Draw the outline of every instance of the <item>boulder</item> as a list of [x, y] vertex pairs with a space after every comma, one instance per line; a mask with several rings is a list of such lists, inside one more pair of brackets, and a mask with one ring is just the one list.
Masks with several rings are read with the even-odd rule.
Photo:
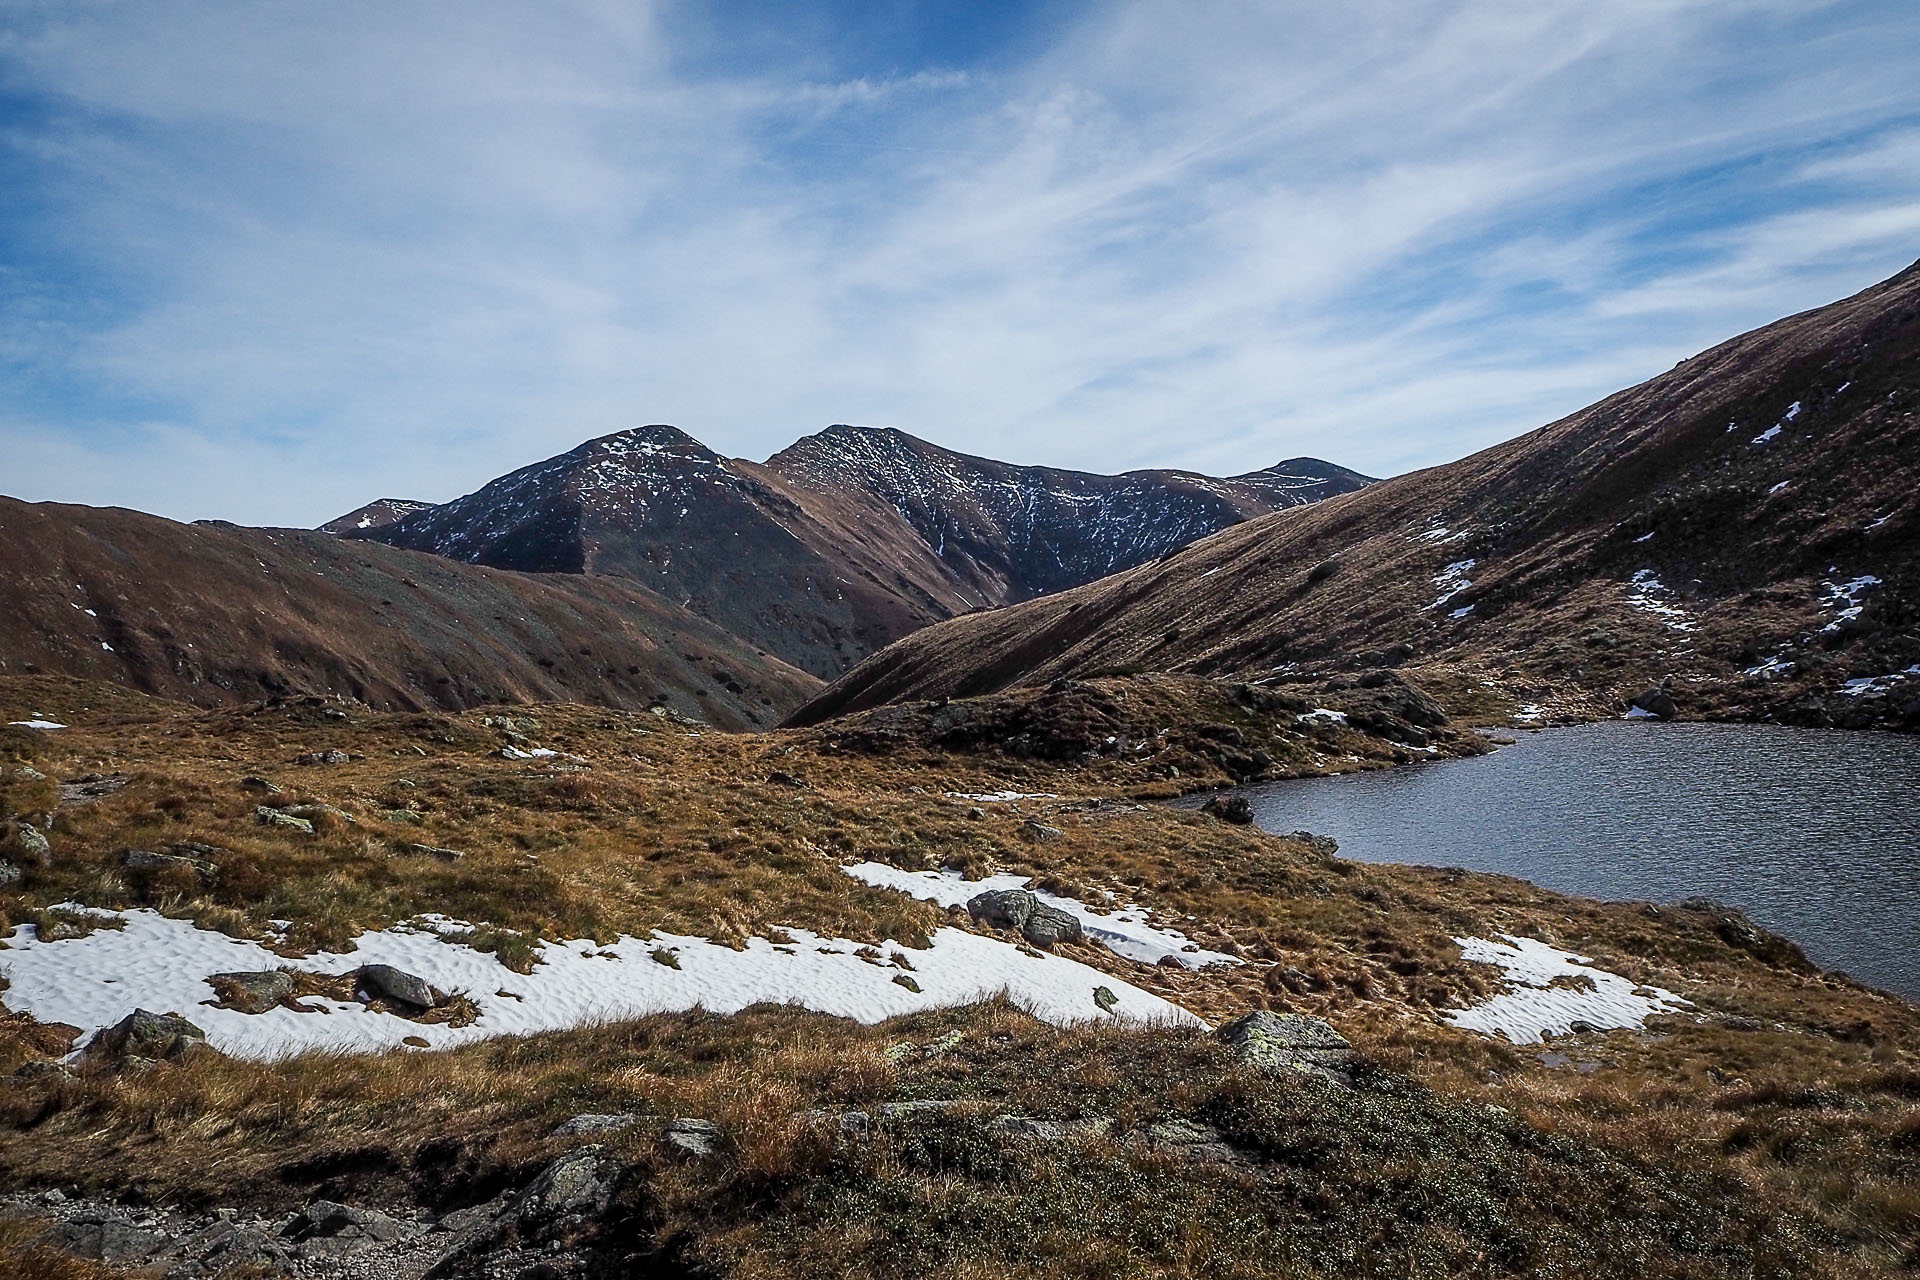
[[295, 980], [292, 971], [282, 970], [222, 973], [212, 975], [206, 979], [225, 1007], [249, 1014], [263, 1014], [295, 995]]
[[282, 788], [265, 778], [256, 776], [249, 776], [242, 779], [239, 784], [242, 789], [266, 795], [277, 795], [282, 793]]
[[45, 866], [51, 861], [51, 848], [46, 836], [31, 824], [22, 823], [18, 826], [14, 839], [14, 844], [22, 859], [30, 865]]
[[1247, 797], [1236, 795], [1217, 795], [1210, 798], [1202, 807], [1202, 811], [1223, 821], [1237, 825], [1249, 825], [1254, 819], [1252, 807]]
[[1670, 693], [1660, 686], [1651, 686], [1633, 698], [1631, 706], [1661, 719], [1670, 719], [1677, 715], [1678, 708]]
[[258, 806], [255, 812], [257, 821], [263, 825], [286, 828], [306, 834], [313, 834], [314, 830], [313, 824], [310, 820], [298, 817], [267, 806]]
[[1150, 1146], [1167, 1150], [1190, 1159], [1215, 1163], [1230, 1163], [1238, 1160], [1239, 1154], [1219, 1131], [1208, 1125], [1188, 1119], [1174, 1119], [1147, 1124], [1138, 1134]]
[[134, 1060], [173, 1061], [207, 1048], [205, 1032], [190, 1021], [173, 1013], [159, 1014], [144, 1010], [137, 1010], [118, 1023], [100, 1031], [89, 1041], [84, 1053], [92, 1059], [124, 1063]]
[[1094, 988], [1092, 996], [1094, 1004], [1103, 1012], [1111, 1013], [1118, 1004], [1118, 997], [1110, 988], [1104, 985], [1099, 985]]
[[1021, 827], [1021, 836], [1032, 843], [1050, 843], [1059, 839], [1063, 834], [1061, 829], [1046, 825], [1035, 819], [1028, 819]]
[[322, 751], [306, 753], [296, 757], [294, 764], [302, 766], [316, 766], [335, 765], [347, 763], [350, 758], [347, 752], [335, 748]]
[[432, 857], [443, 861], [450, 862], [462, 860], [466, 855], [461, 851], [419, 843], [410, 843], [405, 847], [413, 854]]
[[1222, 1026], [1215, 1034], [1232, 1048], [1241, 1063], [1260, 1070], [1301, 1072], [1345, 1083], [1356, 1057], [1349, 1042], [1328, 1023], [1318, 1018], [1260, 1010]]
[[137, 1264], [146, 1261], [165, 1245], [164, 1238], [155, 1233], [139, 1228], [117, 1211], [84, 1209], [69, 1218], [57, 1224], [39, 1237], [39, 1243], [84, 1259], [111, 1264]]
[[423, 979], [386, 964], [363, 965], [355, 972], [356, 986], [359, 991], [371, 997], [383, 999], [421, 1011], [431, 1008], [435, 1002], [435, 995], [431, 986]]
[[1049, 947], [1061, 942], [1081, 940], [1085, 933], [1080, 921], [1070, 914], [1041, 902], [1032, 892], [1022, 889], [989, 890], [967, 901], [967, 910], [972, 917], [995, 927], [1015, 929], [1034, 946]]
[[810, 789], [810, 784], [804, 778], [782, 771], [776, 770], [769, 773], [766, 780], [771, 785], [782, 786], [797, 789]]
[[[325, 1200], [316, 1200], [292, 1216], [282, 1230], [281, 1235], [297, 1241], [337, 1240], [365, 1247], [377, 1243], [389, 1243], [417, 1233], [418, 1229], [377, 1210], [357, 1208]], [[313, 1250], [312, 1253], [337, 1253], [345, 1250]]]

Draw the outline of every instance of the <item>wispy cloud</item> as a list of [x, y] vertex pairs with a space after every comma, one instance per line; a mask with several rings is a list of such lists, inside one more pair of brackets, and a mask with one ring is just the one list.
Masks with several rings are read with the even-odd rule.
[[239, 8], [223, 4], [13, 7], [0, 37], [0, 181], [19, 194], [0, 210], [0, 492], [247, 520], [312, 523], [378, 495], [450, 498], [511, 467], [637, 421], [675, 421], [719, 449], [759, 457], [830, 421], [889, 423], [964, 450], [1063, 465], [1246, 469], [1301, 452], [1384, 473], [1444, 460], [1537, 425], [1746, 327], [1853, 291], [1920, 256], [1920, 100], [1908, 58], [1920, 17], [1905, 3], [1706, 0], [1355, 2], [1346, 5], [1101, 5], [970, 61], [813, 27], [802, 56], [687, 57], [682, 10], [615, 4]]

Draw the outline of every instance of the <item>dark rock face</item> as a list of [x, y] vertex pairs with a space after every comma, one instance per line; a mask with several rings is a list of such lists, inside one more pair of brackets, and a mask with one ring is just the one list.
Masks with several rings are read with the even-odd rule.
[[193, 1052], [207, 1050], [205, 1032], [185, 1018], [173, 1013], [159, 1014], [144, 1010], [137, 1010], [118, 1023], [97, 1033], [85, 1048], [89, 1058], [117, 1063], [127, 1063], [137, 1060], [176, 1061]]
[[1233, 1049], [1238, 1059], [1249, 1066], [1268, 1071], [1295, 1071], [1344, 1082], [1356, 1058], [1350, 1044], [1329, 1024], [1318, 1018], [1262, 1010], [1254, 1012], [1221, 1027], [1215, 1034]]
[[989, 890], [969, 900], [966, 910], [976, 919], [997, 927], [1016, 930], [1033, 946], [1049, 948], [1059, 943], [1080, 941], [1084, 936], [1084, 929], [1076, 917], [1042, 902], [1032, 892], [1022, 889]]
[[432, 987], [423, 979], [386, 964], [363, 965], [355, 974], [357, 987], [369, 996], [381, 998], [422, 1011], [432, 1007], [436, 998]]
[[1658, 686], [1652, 686], [1633, 698], [1631, 705], [1661, 719], [1671, 719], [1679, 713], [1676, 702], [1667, 690]]

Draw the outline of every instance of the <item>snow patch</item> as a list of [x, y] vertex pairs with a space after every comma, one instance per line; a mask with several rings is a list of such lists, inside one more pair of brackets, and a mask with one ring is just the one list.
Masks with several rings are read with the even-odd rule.
[[1782, 431], [1782, 427], [1776, 424], [1753, 439], [1752, 445], [1763, 445], [1769, 443], [1780, 435]]
[[1222, 964], [1237, 965], [1243, 962], [1223, 953], [1205, 950], [1177, 931], [1157, 929], [1147, 924], [1148, 913], [1144, 908], [1130, 904], [1103, 912], [1077, 900], [1031, 888], [1031, 878], [1007, 872], [971, 881], [952, 871], [906, 871], [872, 861], [840, 868], [846, 874], [873, 887], [889, 889], [945, 907], [961, 906], [980, 893], [1006, 889], [1028, 889], [1042, 902], [1076, 917], [1090, 938], [1125, 958], [1152, 966], [1169, 956], [1190, 969]]
[[26, 720], [10, 722], [11, 726], [40, 730], [59, 730], [67, 728], [67, 725], [47, 719], [38, 718]]
[[[1449, 1011], [1444, 1017], [1454, 1026], [1488, 1035], [1503, 1034], [1514, 1044], [1538, 1043], [1548, 1035], [1565, 1034], [1577, 1020], [1603, 1030], [1642, 1027], [1649, 1016], [1691, 1008], [1691, 1003], [1666, 990], [1639, 986], [1622, 976], [1589, 966], [1586, 958], [1531, 938], [1505, 935], [1506, 943], [1474, 938], [1455, 938], [1466, 961], [1498, 966], [1514, 989], [1465, 1010]], [[1549, 985], [1556, 979], [1584, 979], [1591, 987]]]
[[995, 792], [977, 793], [947, 792], [948, 798], [973, 802], [992, 803], [1042, 799], [1055, 799], [1059, 797], [1051, 793], [1025, 793], [1009, 790]]
[[1428, 608], [1437, 608], [1473, 585], [1467, 575], [1476, 567], [1476, 560], [1469, 559], [1449, 564], [1431, 581], [1442, 593]]
[[1628, 604], [1642, 611], [1661, 617], [1671, 629], [1688, 634], [1697, 629], [1697, 625], [1684, 610], [1660, 598], [1667, 593], [1667, 589], [1650, 567], [1635, 572], [1629, 580]]
[[1296, 718], [1296, 723], [1304, 724], [1311, 723], [1323, 723], [1344, 725], [1348, 723], [1346, 713], [1328, 708], [1316, 708], [1309, 712], [1299, 714]]
[[[697, 1007], [727, 1014], [766, 1001], [872, 1022], [926, 1008], [973, 1002], [1004, 990], [1046, 1020], [1063, 1025], [1108, 1017], [1093, 1003], [1094, 988], [1104, 985], [1118, 997], [1114, 1017], [1197, 1025], [1200, 1020], [1177, 1006], [1076, 961], [1053, 955], [1030, 955], [1005, 942], [956, 929], [939, 929], [924, 950], [882, 943], [883, 964], [860, 959], [861, 944], [790, 927], [791, 947], [752, 937], [741, 952], [695, 937], [657, 933], [600, 945], [589, 939], [538, 944], [538, 965], [526, 976], [506, 968], [494, 956], [440, 935], [466, 931], [463, 923], [435, 918], [361, 934], [349, 950], [290, 961], [255, 942], [237, 939], [144, 909], [93, 914], [120, 920], [124, 927], [43, 943], [27, 925], [15, 929], [0, 957], [7, 1007], [82, 1028], [77, 1044], [138, 1008], [182, 1014], [207, 1032], [209, 1045], [239, 1058], [276, 1059], [308, 1051], [371, 1052], [395, 1048], [411, 1036], [440, 1049], [501, 1035], [527, 1034]], [[308, 998], [309, 1013], [281, 1007], [256, 1016], [212, 1007], [209, 974], [291, 967], [340, 975], [368, 963], [387, 963], [474, 1001], [480, 1017], [465, 1028], [423, 1024], [344, 1001]], [[895, 955], [908, 959], [919, 994], [892, 981], [909, 971], [889, 963]], [[678, 970], [652, 959], [663, 948], [677, 957]]]

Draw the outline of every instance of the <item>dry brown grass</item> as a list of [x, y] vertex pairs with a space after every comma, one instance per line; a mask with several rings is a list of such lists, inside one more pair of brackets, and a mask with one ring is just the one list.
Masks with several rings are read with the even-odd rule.
[[[1920, 1249], [1913, 1185], [1920, 1185], [1920, 1021], [1908, 1003], [1809, 970], [1770, 939], [1746, 940], [1708, 913], [1573, 900], [1516, 880], [1436, 869], [1353, 865], [1316, 846], [1134, 799], [1157, 783], [1122, 760], [1064, 763], [934, 749], [844, 750], [830, 733], [703, 735], [655, 717], [575, 707], [531, 708], [539, 741], [585, 762], [500, 759], [501, 734], [473, 716], [329, 716], [303, 706], [206, 713], [116, 695], [108, 711], [86, 712], [74, 688], [0, 680], [0, 719], [47, 711], [75, 727], [0, 746], [54, 778], [125, 772], [126, 790], [55, 814], [52, 863], [0, 895], [0, 924], [34, 922], [56, 901], [153, 908], [254, 937], [275, 917], [296, 921], [289, 953], [432, 909], [476, 924], [475, 942], [516, 967], [542, 939], [671, 931], [736, 942], [790, 925], [877, 943], [966, 922], [844, 876], [843, 861], [1022, 872], [1081, 897], [1107, 892], [1152, 906], [1161, 921], [1248, 962], [1227, 970], [1144, 969], [1089, 944], [1072, 955], [1215, 1020], [1264, 1006], [1327, 1016], [1376, 1060], [1449, 1098], [1504, 1107], [1533, 1130], [1691, 1177], [1725, 1180], [1753, 1205], [1804, 1224], [1831, 1274], [1878, 1274]], [[990, 1009], [875, 1030], [789, 1012], [728, 1019], [690, 1015], [438, 1053], [254, 1065], [224, 1062], [9, 1092], [0, 1178], [18, 1185], [63, 1180], [198, 1199], [402, 1190], [425, 1169], [472, 1167], [476, 1186], [503, 1185], [551, 1153], [544, 1134], [566, 1113], [629, 1109], [721, 1119], [741, 1187], [788, 1188], [840, 1160], [795, 1113], [898, 1096], [986, 1096], [1059, 1116], [1097, 1105], [1129, 1123], [1183, 1099], [1192, 1082], [1140, 1073], [1139, 1054], [1084, 1032], [1033, 1031], [1016, 1011]], [[1492, 971], [1462, 962], [1452, 936], [1522, 933], [1593, 955], [1603, 967], [1680, 992], [1704, 1017], [1553, 1045], [1567, 1061], [1446, 1028], [1433, 1014], [1492, 993]], [[704, 1190], [663, 1165], [663, 1193], [742, 1274], [752, 1274], [765, 1234], [701, 1217]], [[278, 804], [330, 804], [352, 815], [307, 837], [260, 825], [243, 777], [279, 782]], [[214, 879], [128, 875], [123, 851], [189, 841], [220, 847]], [[906, 1066], [886, 1057], [888, 1045], [965, 1025], [965, 1049]], [[53, 784], [20, 778], [14, 763], [0, 780], [0, 811], [38, 815]], [[58, 1036], [9, 1037], [0, 1070], [58, 1050]], [[976, 805], [947, 792], [1052, 792], [1059, 798]], [[357, 757], [339, 766], [294, 767], [295, 756], [335, 747]], [[928, 1255], [928, 1274], [965, 1274], [976, 1262]], [[454, 862], [410, 851], [415, 842], [463, 852]], [[1035, 818], [1061, 834], [1035, 843], [1022, 830]], [[860, 1165], [859, 1179], [908, 1175]], [[808, 785], [767, 784], [776, 769]], [[404, 806], [418, 824], [380, 816]]]

